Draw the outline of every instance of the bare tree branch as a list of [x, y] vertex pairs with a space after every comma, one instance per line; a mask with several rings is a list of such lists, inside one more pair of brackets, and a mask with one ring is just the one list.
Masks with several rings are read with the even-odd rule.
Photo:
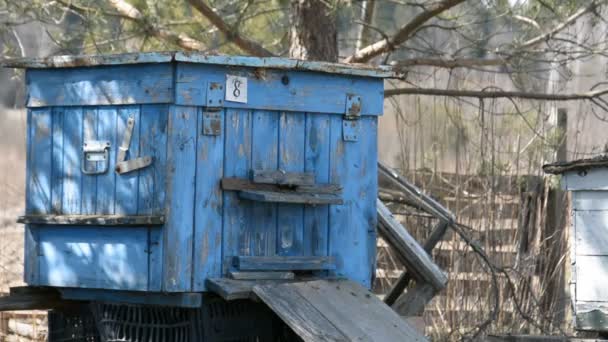
[[[466, 68], [507, 65], [515, 55], [522, 53], [525, 50], [533, 47], [552, 38], [557, 34], [573, 24], [583, 16], [594, 11], [604, 0], [595, 0], [585, 7], [580, 8], [567, 18], [549, 30], [517, 45], [509, 47], [509, 51], [502, 49], [494, 51], [495, 55], [503, 56], [503, 58], [483, 59], [461, 58], [416, 58], [403, 60], [394, 62], [395, 66], [399, 68], [403, 68], [415, 66], [431, 66], [450, 69], [462, 67]], [[396, 46], [396, 36], [389, 39], [385, 39], [380, 42], [391, 42]], [[370, 46], [368, 46], [349, 58], [352, 58]], [[380, 44], [378, 42], [372, 45]]]
[[237, 30], [230, 26], [210, 7], [202, 0], [187, 0], [190, 4], [213, 24], [218, 30], [224, 34], [227, 39], [244, 51], [258, 57], [263, 57], [274, 56], [274, 54], [266, 49], [261, 45], [239, 34]]
[[382, 40], [367, 46], [355, 52], [355, 54], [345, 59], [345, 62], [353, 62], [362, 63], [367, 62], [374, 57], [386, 52], [392, 51], [397, 46], [407, 41], [414, 32], [427, 21], [447, 10], [467, 0], [443, 0], [432, 5], [398, 30], [398, 31], [392, 38]]
[[470, 97], [482, 99], [485, 98], [516, 98], [536, 100], [559, 101], [582, 100], [591, 100], [599, 97], [608, 94], [608, 89], [604, 89], [583, 93], [560, 94], [538, 93], [515, 91], [484, 91], [464, 90], [425, 88], [398, 88], [385, 90], [384, 98], [400, 95], [425, 95], [438, 96], [461, 97]]
[[192, 51], [201, 51], [207, 49], [204, 43], [191, 37], [184, 33], [177, 33], [153, 24], [145, 18], [145, 17], [136, 7], [124, 0], [107, 0], [110, 5], [124, 18], [139, 23], [148, 32], [152, 35], [158, 38], [172, 43], [179, 46], [184, 49]]

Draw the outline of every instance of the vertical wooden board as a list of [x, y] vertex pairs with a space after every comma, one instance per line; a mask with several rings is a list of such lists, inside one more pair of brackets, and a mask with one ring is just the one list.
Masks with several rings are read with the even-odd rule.
[[46, 108], [40, 109], [32, 109], [29, 113], [30, 119], [28, 143], [28, 154], [26, 163], [28, 171], [26, 205], [26, 214], [50, 214], [51, 210], [51, 193], [52, 143], [52, 122], [51, 109]]
[[[282, 112], [279, 118], [279, 137], [278, 141], [279, 151], [279, 158], [278, 165], [279, 169], [289, 172], [303, 172], [305, 168], [305, 147], [306, 125], [306, 118], [304, 113], [288, 113]], [[278, 204], [277, 209], [277, 254], [282, 255], [302, 255], [303, 251], [304, 237], [304, 205], [298, 204]]]
[[[275, 170], [278, 166], [278, 143], [279, 113], [270, 111], [254, 111], [253, 115], [252, 130], [252, 168], [260, 170]], [[272, 203], [261, 203], [255, 202], [251, 204], [251, 214], [249, 217], [249, 228], [251, 232], [250, 249], [250, 255], [259, 256], [267, 255], [270, 256], [276, 254], [277, 213], [277, 205]], [[240, 255], [246, 255], [242, 250]]]
[[367, 239], [367, 248], [364, 250], [367, 269], [368, 274], [361, 274], [370, 281], [368, 288], [372, 286], [371, 281], [375, 273], [376, 266], [377, 230], [377, 214], [376, 203], [378, 196], [378, 117], [374, 116], [367, 116], [362, 118], [362, 130], [360, 138], [365, 147], [365, 151], [362, 156], [362, 167], [360, 181], [359, 201], [358, 202], [361, 206], [358, 212], [362, 214], [362, 223], [364, 227], [365, 238]]
[[[375, 228], [374, 222], [375, 215], [370, 212], [375, 210], [376, 193], [369, 199], [370, 193], [377, 181], [377, 174], [374, 169], [368, 170], [370, 161], [374, 159], [376, 151], [369, 151], [372, 135], [376, 137], [371, 131], [372, 119], [368, 117], [363, 117], [358, 120], [361, 127], [358, 141], [343, 141], [342, 136], [342, 118], [334, 115], [331, 119], [331, 151], [330, 182], [340, 184], [343, 188], [343, 194], [344, 204], [330, 206], [330, 228], [329, 236], [330, 250], [329, 254], [336, 257], [337, 267], [337, 274], [358, 282], [369, 288], [371, 284], [371, 255], [369, 239], [371, 235], [369, 231]], [[372, 153], [371, 156], [363, 157], [367, 153]]]
[[[169, 106], [165, 105], [142, 105], [140, 109], [139, 122], [139, 152], [141, 156], [153, 156], [153, 164], [139, 171], [138, 198], [137, 211], [139, 215], [165, 214], [166, 171], [167, 167], [166, 159], [167, 153], [167, 130]], [[149, 291], [162, 291], [163, 262], [163, 233], [164, 227], [151, 227], [149, 231], [149, 274], [148, 287]]]
[[83, 109], [78, 107], [70, 107], [65, 109], [64, 115], [65, 119], [64, 121], [63, 162], [64, 173], [63, 184], [63, 193], [62, 210], [63, 214], [81, 214], [82, 192], [82, 182], [83, 176], [81, 170], [82, 142], [83, 140], [82, 132], [83, 124]]
[[192, 283], [193, 234], [195, 189], [195, 174], [197, 127], [197, 107], [172, 106], [169, 114], [168, 131], [167, 176], [168, 182], [167, 189], [167, 216], [164, 228], [164, 248], [168, 252], [164, 254], [164, 290], [171, 292], [190, 291]]
[[115, 185], [116, 173], [114, 172], [115, 164], [115, 155], [118, 148], [116, 137], [116, 127], [118, 112], [116, 107], [99, 107], [98, 112], [98, 122], [97, 129], [98, 139], [102, 141], [110, 141], [110, 145], [108, 165], [108, 171], [102, 174], [96, 175], [97, 181], [96, 214], [115, 214]]
[[63, 169], [64, 133], [63, 125], [64, 125], [64, 107], [54, 107], [52, 113], [52, 152], [51, 191], [51, 213], [56, 214], [62, 214], [62, 208], [63, 184], [64, 173]]
[[138, 200], [138, 215], [164, 214], [165, 202], [166, 180], [167, 140], [167, 131], [169, 107], [166, 105], [142, 105], [140, 110], [139, 149], [140, 156], [149, 156], [153, 157], [153, 164], [139, 171]]
[[[252, 113], [247, 110], [241, 110], [227, 109], [224, 122], [225, 143], [224, 154], [224, 177], [230, 177], [247, 178], [251, 169], [252, 125]], [[250, 254], [250, 236], [251, 232], [248, 228], [248, 215], [251, 203], [240, 199], [235, 191], [223, 191], [223, 264], [224, 272], [229, 268], [233, 256]]]
[[[316, 183], [329, 183], [330, 131], [330, 116], [325, 114], [306, 114], [305, 171], [314, 173]], [[306, 206], [304, 214], [304, 255], [324, 256], [327, 255], [328, 244], [329, 206], [325, 205], [319, 206]]]
[[163, 256], [164, 251], [163, 246], [163, 227], [150, 227], [148, 234], [149, 257], [148, 278], [148, 291], [160, 292], [162, 289]]
[[193, 291], [204, 291], [206, 278], [220, 277], [222, 273], [222, 191], [220, 187], [220, 180], [223, 174], [224, 130], [222, 125], [219, 135], [203, 135], [203, 122], [202, 111], [199, 107], [197, 133], [196, 181], [194, 251], [194, 278]]
[[[136, 215], [138, 207], [138, 185], [139, 171], [135, 171], [120, 175], [115, 173], [113, 168], [109, 171], [115, 175], [115, 214], [126, 215]], [[134, 159], [140, 157], [139, 146], [141, 123], [139, 106], [125, 106], [118, 109], [116, 128], [116, 145], [111, 156], [116, 164], [117, 156], [125, 135], [127, 122], [131, 117], [134, 121], [134, 125], [130, 144], [126, 156], [126, 160]]]
[[[50, 214], [51, 210], [51, 176], [52, 154], [52, 121], [50, 108], [41, 108], [28, 110], [27, 154], [26, 167], [27, 171], [26, 178], [26, 207], [25, 209], [27, 214]], [[26, 283], [34, 285], [39, 283], [38, 234], [38, 229], [34, 226], [26, 225], [25, 232], [24, 279]]]
[[[83, 174], [82, 177], [82, 192], [81, 196], [82, 200], [81, 207], [81, 213], [84, 215], [96, 214], [97, 180], [97, 175]], [[86, 107], [83, 111], [83, 124], [82, 128], [83, 144], [89, 141], [97, 140], [98, 135], [97, 132], [98, 117], [97, 108], [91, 107]], [[95, 172], [98, 168], [92, 163], [88, 163], [85, 167], [87, 172]], [[79, 156], [83, 159], [82, 151], [82, 147], [80, 147]]]

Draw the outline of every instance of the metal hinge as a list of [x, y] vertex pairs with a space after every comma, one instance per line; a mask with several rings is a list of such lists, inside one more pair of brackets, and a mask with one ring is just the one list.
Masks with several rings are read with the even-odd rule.
[[126, 160], [126, 155], [129, 149], [134, 127], [135, 123], [134, 119], [130, 117], [127, 121], [127, 125], [125, 130], [125, 134], [121, 145], [118, 151], [115, 169], [116, 173], [123, 174], [144, 168], [152, 164], [153, 160], [152, 156], [146, 156], [128, 160]]
[[358, 141], [360, 128], [359, 121], [361, 110], [361, 106], [362, 104], [360, 96], [353, 94], [347, 94], [346, 99], [346, 103], [345, 112], [342, 124], [343, 141]]
[[207, 101], [205, 110], [203, 112], [203, 128], [202, 135], [217, 136], [221, 134], [221, 110], [223, 109], [224, 101], [224, 84], [217, 82], [209, 82], [207, 87], [206, 94]]

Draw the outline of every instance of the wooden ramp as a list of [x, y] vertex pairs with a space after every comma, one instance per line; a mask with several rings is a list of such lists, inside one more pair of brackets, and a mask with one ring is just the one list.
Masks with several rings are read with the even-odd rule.
[[315, 281], [264, 284], [254, 286], [253, 291], [257, 297], [263, 301], [305, 341], [384, 341], [388, 342], [407, 341], [426, 341], [425, 337], [420, 334], [388, 306], [381, 301], [373, 294], [355, 282], [344, 280], [313, 280]]

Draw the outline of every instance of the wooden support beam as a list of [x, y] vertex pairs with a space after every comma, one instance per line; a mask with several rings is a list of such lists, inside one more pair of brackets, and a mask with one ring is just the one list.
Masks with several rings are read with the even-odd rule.
[[446, 286], [448, 279], [441, 269], [435, 264], [428, 254], [408, 232], [393, 216], [385, 205], [379, 200], [377, 200], [377, 209], [379, 220], [379, 232], [395, 249], [406, 267], [417, 281], [428, 283], [438, 291], [442, 290]]
[[[404, 291], [407, 287], [412, 278], [412, 274], [406, 270], [401, 275], [385, 296], [384, 301], [387, 305], [392, 306], [398, 298], [402, 295]], [[427, 239], [423, 247], [426, 252], [430, 254], [437, 244], [442, 239], [446, 232], [448, 227], [449, 227], [449, 223], [444, 221], [440, 221], [434, 228], [431, 233], [431, 234]]]
[[391, 306], [396, 312], [402, 316], [416, 316], [421, 315], [424, 310], [425, 305], [434, 297], [437, 291], [434, 287], [427, 283], [417, 283], [414, 287], [409, 289], [406, 293], [399, 297], [395, 303]]

